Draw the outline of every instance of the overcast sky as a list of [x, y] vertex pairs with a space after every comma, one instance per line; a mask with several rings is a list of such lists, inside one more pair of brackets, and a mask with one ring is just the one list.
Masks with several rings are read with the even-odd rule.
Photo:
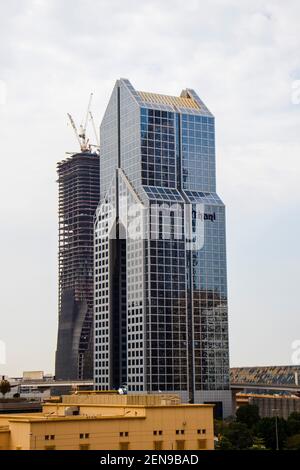
[[66, 113], [70, 112], [78, 123], [83, 117], [90, 92], [94, 91], [93, 114], [99, 125], [115, 81], [121, 77], [128, 78], [136, 89], [178, 95], [183, 88], [194, 88], [216, 118], [218, 192], [227, 206], [227, 238], [231, 366], [291, 364], [292, 342], [300, 337], [299, 292], [299, 249], [300, 227], [299, 209], [300, 131], [300, 106], [291, 94], [300, 77], [300, 0], [211, 0], [207, 1], [195, 0], [105, 0], [1, 0], [0, 35], [0, 140], [1, 169], [0, 202], [1, 216], [0, 249], [1, 258], [0, 339], [6, 343], [6, 365], [0, 365], [0, 374], [19, 375], [24, 369], [54, 372], [57, 326], [57, 201], [56, 162], [65, 157], [65, 152], [78, 150], [72, 129], [67, 123]]

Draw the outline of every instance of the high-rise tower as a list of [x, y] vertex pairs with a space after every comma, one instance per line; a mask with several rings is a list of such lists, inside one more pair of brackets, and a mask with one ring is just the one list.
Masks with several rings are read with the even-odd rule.
[[55, 372], [56, 379], [81, 379], [93, 377], [93, 260], [94, 221], [95, 211], [99, 201], [99, 154], [84, 151], [59, 162], [57, 166], [59, 193], [59, 317]]
[[136, 91], [128, 80], [122, 79], [116, 82], [101, 125], [100, 200], [95, 223], [95, 385], [97, 389], [109, 389], [127, 383], [128, 392], [150, 392], [167, 391], [180, 393], [184, 400], [197, 403], [214, 402], [222, 406], [224, 415], [231, 414], [231, 394], [229, 388], [229, 370], [225, 223], [225, 208], [216, 191], [215, 146], [214, 117], [193, 90], [184, 90], [179, 97]]

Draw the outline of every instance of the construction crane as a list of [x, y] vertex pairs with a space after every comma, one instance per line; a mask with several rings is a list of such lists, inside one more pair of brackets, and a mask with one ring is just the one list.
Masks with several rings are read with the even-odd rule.
[[[99, 143], [99, 139], [97, 134], [95, 125], [93, 117], [90, 109], [93, 96], [93, 93], [91, 93], [90, 96], [84, 123], [79, 126], [79, 133], [76, 126], [71, 114], [67, 113], [69, 119], [74, 131], [75, 135], [80, 147], [81, 152], [87, 152], [91, 151], [91, 147], [95, 147], [98, 152], [100, 147]], [[90, 144], [86, 134], [89, 118], [92, 122], [93, 127], [95, 134], [97, 145]]]
[[91, 111], [89, 111], [90, 119], [92, 123], [93, 128], [96, 140], [96, 144], [97, 144], [96, 146], [99, 150], [100, 148], [100, 143], [99, 138], [95, 125], [94, 119]]
[[86, 134], [87, 127], [88, 123], [88, 120], [90, 109], [93, 96], [93, 93], [91, 93], [90, 96], [86, 114], [86, 117], [84, 122], [85, 123], [80, 125], [79, 133], [79, 137], [81, 140], [84, 151], [86, 150], [90, 150], [89, 146], [88, 145], [88, 140]]
[[81, 141], [79, 137], [77, 129], [74, 121], [72, 117], [68, 112], [67, 114], [68, 116], [71, 124], [74, 130], [76, 138], [77, 138], [80, 148], [81, 146]]

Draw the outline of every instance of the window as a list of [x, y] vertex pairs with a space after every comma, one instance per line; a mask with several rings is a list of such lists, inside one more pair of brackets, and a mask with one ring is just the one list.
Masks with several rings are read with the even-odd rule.
[[55, 435], [45, 435], [45, 440], [54, 440], [55, 439]]
[[129, 433], [127, 431], [125, 432], [120, 432], [120, 437], [127, 437]]
[[154, 441], [153, 446], [154, 450], [162, 450], [163, 448], [163, 441]]
[[129, 442], [120, 442], [119, 445], [119, 450], [129, 450]]
[[186, 432], [183, 430], [176, 430], [176, 434], [178, 435], [179, 434], [183, 434]]
[[161, 430], [154, 430], [153, 433], [153, 435], [162, 435], [163, 433], [163, 431]]
[[206, 434], [206, 429], [198, 429], [197, 432], [199, 434]]
[[89, 437], [89, 433], [80, 433], [80, 439], [88, 439]]
[[185, 448], [185, 441], [183, 440], [177, 440], [176, 443], [176, 450], [184, 450]]

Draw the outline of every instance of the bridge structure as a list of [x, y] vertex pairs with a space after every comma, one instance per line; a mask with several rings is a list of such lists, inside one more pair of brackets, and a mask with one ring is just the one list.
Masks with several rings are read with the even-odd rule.
[[[300, 366], [271, 366], [269, 367], [251, 367], [235, 368], [231, 369], [231, 380], [230, 387], [232, 394], [232, 404], [233, 414], [235, 414], [236, 406], [236, 395], [239, 393], [268, 394], [288, 395], [300, 398], [300, 387], [298, 379], [298, 374], [300, 374]], [[93, 380], [57, 380], [53, 377], [33, 380], [24, 379], [19, 378], [11, 380], [11, 386], [16, 387], [19, 393], [24, 393], [37, 390], [41, 392], [48, 390], [54, 394], [63, 394], [72, 391], [94, 390], [94, 384]]]
[[11, 387], [18, 387], [21, 392], [23, 388], [24, 389], [34, 389], [45, 390], [51, 388], [60, 388], [65, 387], [77, 390], [89, 388], [93, 389], [94, 382], [91, 380], [20, 380], [18, 381], [14, 381], [10, 382]]
[[238, 392], [255, 391], [278, 392], [290, 392], [295, 395], [300, 394], [300, 386], [296, 384], [281, 384], [259, 383], [254, 383], [242, 382], [240, 383], [231, 383], [230, 388], [234, 391]]
[[281, 396], [300, 397], [300, 387], [298, 378], [300, 374], [300, 366], [295, 365], [291, 366], [269, 366], [249, 367], [231, 368], [231, 383], [230, 385], [232, 393], [233, 411], [236, 411], [236, 394], [241, 393]]
[[[57, 388], [64, 387], [69, 387], [75, 389], [86, 388], [88, 387], [93, 388], [94, 384], [94, 380], [57, 380], [53, 379], [43, 380], [28, 380], [21, 379], [17, 380], [12, 380], [10, 383], [11, 387], [31, 388], [48, 389], [53, 387]], [[300, 385], [296, 383], [278, 383], [247, 381], [231, 381], [230, 388], [234, 391], [262, 391], [271, 392], [269, 391], [278, 392], [290, 392], [296, 394], [300, 393]]]
[[268, 366], [246, 367], [241, 367], [231, 368], [230, 373], [231, 390], [251, 391], [254, 390], [260, 392], [260, 391], [273, 392], [282, 392], [299, 393], [300, 391], [299, 379], [300, 375], [300, 365], [288, 365], [284, 366]]
[[[42, 391], [54, 389], [58, 390], [63, 388], [74, 391], [87, 390], [93, 390], [94, 386], [94, 382], [90, 380], [30, 380], [24, 381], [12, 382], [10, 387], [17, 387], [20, 394], [24, 390], [30, 391], [31, 390], [37, 390]], [[233, 400], [235, 403], [235, 397], [237, 393], [271, 393], [288, 394], [300, 397], [300, 386], [296, 384], [279, 384], [244, 382], [231, 382], [230, 387], [232, 394]]]

